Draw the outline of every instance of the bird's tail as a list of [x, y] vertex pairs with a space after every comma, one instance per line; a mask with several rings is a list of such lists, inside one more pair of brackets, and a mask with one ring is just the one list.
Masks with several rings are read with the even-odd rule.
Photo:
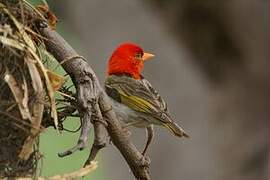
[[169, 123], [164, 123], [164, 126], [167, 127], [172, 134], [179, 137], [184, 137], [182, 136], [186, 137], [189, 137], [189, 135], [178, 125], [174, 122], [167, 122]]

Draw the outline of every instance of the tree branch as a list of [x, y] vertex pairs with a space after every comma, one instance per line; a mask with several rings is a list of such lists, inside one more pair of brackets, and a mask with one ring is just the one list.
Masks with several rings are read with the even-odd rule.
[[[102, 147], [102, 140], [98, 139], [102, 136], [100, 129], [102, 124], [107, 123], [107, 130], [113, 143], [119, 150], [125, 159], [132, 171], [135, 177], [140, 180], [149, 180], [150, 178], [148, 170], [149, 168], [149, 164], [133, 144], [130, 140], [128, 135], [124, 132], [115, 114], [112, 109], [110, 100], [107, 95], [101, 87], [99, 82], [94, 72], [88, 63], [80, 56], [76, 52], [58, 33], [48, 27], [41, 29], [41, 34], [48, 39], [45, 44], [48, 49], [62, 65], [65, 70], [70, 76], [77, 90], [78, 110], [81, 116], [83, 124], [80, 137], [76, 146], [70, 151], [66, 152], [70, 154], [78, 149], [83, 149], [86, 143], [93, 113], [91, 112], [96, 112], [95, 116], [99, 117], [99, 111], [103, 117], [102, 119], [98, 118], [98, 121], [93, 120], [95, 131], [95, 141], [91, 151], [92, 155], [90, 154], [88, 160], [94, 158], [99, 149], [98, 147]], [[106, 123], [100, 123], [105, 119]]]

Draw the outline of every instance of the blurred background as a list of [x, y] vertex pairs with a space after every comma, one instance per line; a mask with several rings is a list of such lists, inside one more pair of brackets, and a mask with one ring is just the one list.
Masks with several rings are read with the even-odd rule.
[[[55, 1], [48, 0], [50, 7], [59, 19], [58, 30], [65, 38], [80, 54], [88, 59], [102, 83], [105, 77], [107, 61], [114, 49], [122, 42], [134, 42], [140, 45], [147, 51], [156, 55], [155, 59], [145, 64], [144, 75], [169, 103], [170, 111], [174, 118], [190, 135], [191, 139], [179, 139], [171, 136], [165, 129], [156, 127], [156, 136], [148, 154], [151, 159], [151, 175], [153, 180], [197, 180], [270, 180], [269, 136], [270, 128], [269, 118], [270, 112], [270, 49], [270, 1], [262, 0], [233, 0], [229, 1], [195, 0], [120, 0], [114, 1], [100, 0], [82, 1], [62, 0]], [[53, 129], [49, 129], [41, 136], [41, 150], [44, 156], [42, 174], [47, 175], [57, 174], [77, 169], [82, 166], [87, 156], [89, 149], [83, 151], [62, 159], [57, 157], [57, 153], [77, 143], [78, 134], [63, 133], [59, 135]], [[118, 151], [111, 145], [99, 152], [99, 169], [86, 179], [113, 180], [122, 180], [135, 179]], [[145, 131], [141, 129], [132, 129], [132, 139], [138, 147], [142, 149], [145, 142]], [[66, 125], [71, 128], [76, 128], [78, 124], [72, 120]]]

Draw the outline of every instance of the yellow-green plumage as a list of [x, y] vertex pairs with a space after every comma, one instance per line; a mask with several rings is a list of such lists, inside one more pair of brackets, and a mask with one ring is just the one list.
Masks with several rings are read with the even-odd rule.
[[[182, 137], [189, 137], [188, 136], [181, 127], [176, 124], [171, 118], [168, 111], [167, 105], [165, 102], [157, 92], [146, 79], [143, 78], [138, 80], [123, 74], [120, 75], [111, 75], [107, 77], [105, 84], [105, 89], [107, 93], [112, 99], [115, 110], [118, 115], [127, 123], [132, 123], [136, 126], [141, 127], [146, 127], [152, 124], [161, 125], [169, 129], [175, 136]], [[138, 123], [139, 125], [136, 124], [136, 120]]]

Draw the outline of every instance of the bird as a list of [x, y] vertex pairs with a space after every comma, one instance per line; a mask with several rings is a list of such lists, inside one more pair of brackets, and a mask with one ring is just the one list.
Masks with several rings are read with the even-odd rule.
[[146, 152], [154, 137], [154, 129], [153, 125], [158, 125], [166, 127], [172, 134], [178, 137], [190, 137], [172, 118], [168, 110], [167, 104], [157, 91], [142, 74], [143, 67], [145, 62], [153, 58], [153, 54], [145, 52], [138, 44], [126, 42], [119, 45], [113, 52], [108, 62], [107, 75], [105, 81], [105, 91], [111, 100], [112, 108], [120, 120], [124, 123], [124, 127], [128, 127], [132, 126], [146, 129], [147, 140], [141, 155], [145, 156]]

